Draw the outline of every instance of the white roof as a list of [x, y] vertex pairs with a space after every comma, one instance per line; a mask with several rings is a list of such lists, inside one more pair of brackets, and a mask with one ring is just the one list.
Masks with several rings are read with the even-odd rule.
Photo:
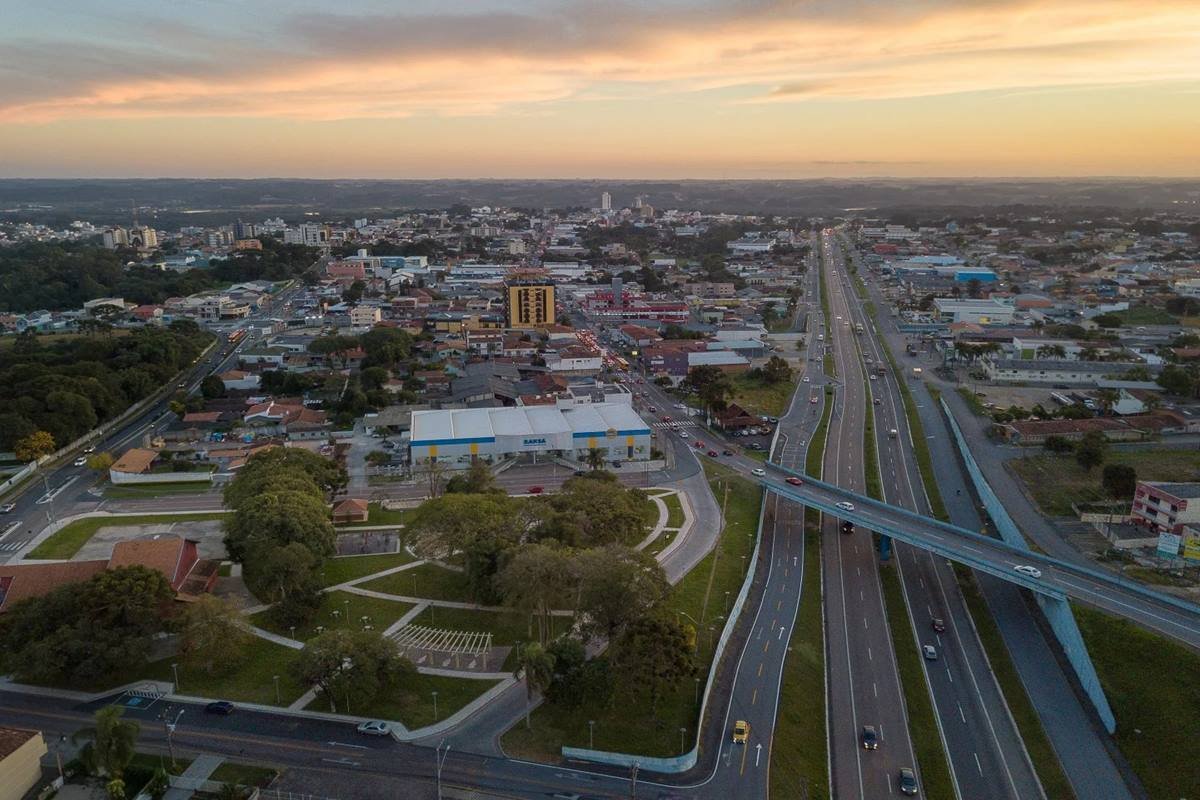
[[707, 365], [744, 365], [749, 363], [744, 357], [730, 351], [705, 351], [688, 353], [688, 366]]
[[562, 409], [551, 406], [413, 411], [411, 440], [415, 444], [472, 440], [491, 440], [498, 436], [520, 437], [534, 435], [603, 433], [609, 430], [648, 432], [650, 427], [630, 406], [618, 403], [597, 403]]

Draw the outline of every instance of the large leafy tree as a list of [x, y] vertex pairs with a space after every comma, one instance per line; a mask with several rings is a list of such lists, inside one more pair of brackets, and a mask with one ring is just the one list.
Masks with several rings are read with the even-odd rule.
[[545, 498], [542, 511], [543, 520], [537, 531], [539, 538], [553, 537], [571, 546], [590, 547], [613, 543], [637, 543], [645, 534], [648, 526], [644, 515], [645, 495], [641, 490], [624, 488], [611, 473], [599, 471], [580, 477], [574, 477], [564, 482], [561, 491]]
[[611, 639], [634, 622], [647, 614], [665, 595], [669, 586], [661, 567], [654, 557], [644, 552], [620, 545], [609, 545], [605, 547], [582, 551], [577, 557], [578, 591], [577, 611], [583, 620], [582, 626], [585, 631]]
[[645, 693], [649, 699], [652, 713], [656, 714], [659, 701], [665, 692], [693, 674], [695, 667], [687, 633], [679, 623], [664, 616], [648, 615], [633, 621], [624, 631], [615, 645], [612, 656], [613, 665], [628, 691], [635, 696]]
[[544, 645], [549, 639], [551, 632], [551, 612], [566, 605], [573, 599], [574, 571], [570, 553], [561, 547], [543, 543], [520, 546], [496, 576], [496, 586], [505, 604], [526, 611], [534, 616], [538, 624], [538, 641]]
[[1107, 454], [1108, 446], [1107, 440], [1102, 432], [1090, 431], [1084, 435], [1075, 448], [1075, 460], [1084, 470], [1089, 472], [1095, 467], [1103, 463]]
[[365, 710], [365, 706], [385, 692], [397, 689], [416, 673], [415, 667], [399, 654], [394, 644], [375, 631], [356, 631], [341, 629], [330, 629], [309, 640], [291, 667], [298, 680], [317, 689], [330, 703], [331, 710], [336, 711], [339, 705], [344, 713], [352, 713], [354, 709]]
[[78, 731], [72, 736], [72, 742], [87, 741], [80, 753], [80, 758], [91, 772], [119, 781], [136, 753], [136, 743], [141, 727], [136, 721], [123, 719], [124, 708], [112, 704], [95, 712], [93, 725]]
[[233, 667], [244, 659], [251, 635], [242, 624], [238, 610], [227, 601], [214, 595], [206, 594], [187, 606], [177, 622], [180, 639], [179, 654], [186, 663], [209, 674]]
[[34, 461], [53, 452], [55, 448], [55, 440], [52, 434], [43, 430], [36, 430], [15, 443], [14, 453], [19, 461], [27, 462]]

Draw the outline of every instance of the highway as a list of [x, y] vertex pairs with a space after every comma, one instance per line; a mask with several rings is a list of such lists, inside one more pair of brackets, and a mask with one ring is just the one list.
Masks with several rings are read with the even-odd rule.
[[[969, 798], [1033, 798], [1043, 795], [1036, 773], [1028, 759], [1019, 732], [1006, 709], [1005, 698], [993, 676], [950, 566], [927, 551], [896, 544], [891, 559], [900, 575], [905, 598], [906, 619], [919, 646], [925, 643], [936, 647], [938, 661], [921, 661], [957, 796]], [[929, 513], [895, 376], [889, 373], [866, 381], [882, 493], [886, 502]], [[847, 312], [840, 327], [846, 334], [851, 360], [870, 367], [886, 362], [856, 293], [839, 247], [826, 235], [826, 254], [839, 277], [834, 281], [832, 305]], [[943, 620], [945, 631], [933, 630], [932, 620]], [[863, 324], [864, 335], [848, 335]]]

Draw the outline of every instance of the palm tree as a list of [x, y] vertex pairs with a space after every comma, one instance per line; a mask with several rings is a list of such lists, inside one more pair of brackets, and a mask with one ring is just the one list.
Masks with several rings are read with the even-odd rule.
[[525, 719], [527, 730], [530, 726], [530, 717], [532, 698], [535, 691], [544, 691], [552, 681], [555, 657], [539, 643], [533, 642], [518, 648], [516, 666], [514, 670], [514, 677], [520, 678], [523, 672], [526, 686], [527, 696]]
[[83, 739], [90, 740], [80, 752], [80, 758], [91, 771], [106, 775], [114, 779], [119, 779], [134, 756], [140, 727], [137, 722], [122, 719], [123, 708], [119, 706], [107, 706], [96, 712], [94, 726], [77, 731], [72, 737], [73, 742]]
[[1112, 409], [1119, 400], [1120, 396], [1119, 392], [1110, 388], [1103, 388], [1096, 391], [1096, 397], [1100, 404], [1103, 416], [1111, 413]]
[[590, 448], [585, 457], [585, 463], [593, 470], [597, 470], [604, 466], [604, 452], [598, 448]]

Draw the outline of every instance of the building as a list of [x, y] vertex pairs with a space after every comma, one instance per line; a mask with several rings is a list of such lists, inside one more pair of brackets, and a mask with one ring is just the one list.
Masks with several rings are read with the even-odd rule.
[[330, 229], [327, 225], [312, 223], [304, 223], [295, 228], [289, 228], [284, 231], [284, 242], [290, 244], [301, 244], [316, 247], [328, 246], [330, 239]]
[[341, 501], [334, 506], [332, 513], [332, 522], [335, 524], [364, 523], [368, 521], [369, 513], [369, 504], [367, 500], [358, 498], [348, 498]]
[[1185, 526], [1200, 526], [1200, 483], [1185, 483], [1138, 481], [1131, 511], [1131, 523], [1160, 532], [1182, 534]]
[[506, 309], [506, 325], [511, 328], [537, 328], [555, 323], [555, 288], [553, 283], [547, 280], [538, 278], [508, 280], [505, 285]]
[[350, 309], [349, 315], [350, 324], [355, 327], [372, 326], [380, 322], [382, 318], [381, 309], [377, 306], [368, 306], [360, 305]]
[[112, 464], [109, 470], [110, 482], [115, 485], [182, 482], [210, 482], [213, 474], [206, 469], [191, 471], [177, 471], [169, 464], [163, 464], [160, 468], [156, 468], [155, 463], [159, 457], [159, 452], [151, 449], [131, 448]]
[[988, 379], [995, 382], [1041, 384], [1077, 384], [1091, 385], [1103, 380], [1118, 380], [1135, 367], [1147, 368], [1154, 375], [1158, 368], [1130, 362], [1102, 362], [1067, 360], [1033, 359], [1000, 359], [984, 358], [980, 363]]
[[413, 411], [410, 449], [411, 463], [418, 464], [431, 460], [451, 464], [468, 464], [480, 457], [493, 462], [528, 454], [583, 460], [591, 449], [600, 449], [609, 460], [645, 460], [651, 457], [651, 431], [649, 425], [626, 403], [592, 403], [564, 408], [547, 405], [498, 408]]
[[48, 751], [42, 735], [39, 731], [8, 727], [0, 727], [0, 800], [20, 800], [38, 784], [42, 778], [41, 759]]
[[967, 299], [935, 298], [934, 303], [937, 315], [942, 322], [951, 323], [969, 322], [984, 325], [1008, 325], [1012, 323], [1015, 312], [1015, 307], [996, 299]]
[[601, 203], [600, 207], [602, 211], [610, 211], [612, 207], [611, 198], [611, 194], [606, 191], [601, 194]]

